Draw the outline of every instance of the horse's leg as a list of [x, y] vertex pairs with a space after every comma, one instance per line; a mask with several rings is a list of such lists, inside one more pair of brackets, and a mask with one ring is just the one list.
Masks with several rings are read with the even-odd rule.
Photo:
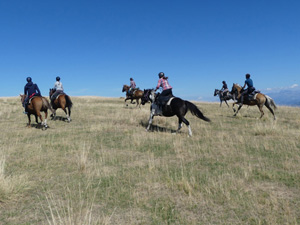
[[155, 112], [155, 109], [152, 109], [150, 115], [147, 128], [146, 129], [148, 132], [152, 123]]
[[220, 108], [222, 104], [222, 100], [220, 100]]
[[44, 126], [46, 129], [48, 127], [47, 122], [47, 117], [48, 113], [46, 109], [45, 113], [45, 117]]
[[37, 114], [41, 121], [41, 125], [44, 126], [44, 122], [40, 111], [37, 111]]
[[234, 115], [235, 117], [243, 105], [241, 104], [240, 104], [237, 110]]
[[185, 116], [180, 115], [178, 116], [179, 120], [180, 120], [185, 124], [187, 125], [189, 132], [189, 136], [192, 136], [192, 131], [188, 120], [183, 117]]
[[233, 111], [236, 112], [235, 108], [234, 107], [236, 103], [234, 102], [232, 106]]
[[35, 119], [37, 124], [38, 124], [38, 117], [39, 116], [35, 115]]
[[70, 118], [65, 107], [63, 109], [64, 113], [65, 112], [68, 122], [70, 122]]
[[52, 115], [52, 120], [55, 120], [56, 118], [56, 110], [58, 110], [53, 108], [53, 112], [54, 112]]
[[226, 104], [228, 107], [229, 109], [229, 106], [227, 102], [227, 100], [224, 100]]
[[69, 118], [68, 118], [70, 123], [71, 119], [71, 117], [70, 119], [71, 113], [71, 108], [72, 107], [68, 106], [68, 112]]
[[[125, 102], [129, 99], [131, 98], [126, 97], [124, 101], [126, 106], [127, 106], [129, 105]], [[131, 101], [132, 101], [132, 100], [131, 99]]]
[[259, 105], [258, 106], [258, 107], [261, 113], [260, 119], [263, 117], [264, 113], [262, 109], [263, 105], [261, 104]]
[[31, 123], [31, 120], [29, 112], [27, 115], [28, 117], [28, 123], [27, 127], [30, 127]]
[[178, 119], [179, 119], [178, 123], [178, 127], [177, 132], [179, 132], [182, 127], [182, 120], [179, 116]]
[[276, 118], [275, 114], [273, 110], [270, 106], [271, 105], [265, 104], [266, 106], [272, 114], [274, 118], [275, 121], [276, 119]]

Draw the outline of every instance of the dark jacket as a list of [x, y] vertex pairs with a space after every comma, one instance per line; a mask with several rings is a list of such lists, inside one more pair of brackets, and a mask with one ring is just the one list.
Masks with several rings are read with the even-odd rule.
[[30, 97], [34, 94], [40, 96], [41, 96], [41, 93], [37, 85], [38, 84], [36, 84], [32, 82], [29, 82], [25, 85], [24, 90], [24, 94], [28, 96], [29, 97]]

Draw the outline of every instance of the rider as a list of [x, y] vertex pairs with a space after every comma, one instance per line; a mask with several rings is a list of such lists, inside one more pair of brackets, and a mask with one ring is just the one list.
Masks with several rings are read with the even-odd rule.
[[31, 77], [27, 77], [26, 79], [27, 83], [24, 87], [24, 95], [26, 95], [26, 97], [23, 103], [23, 106], [25, 109], [24, 113], [27, 114], [28, 112], [28, 107], [29, 99], [30, 99], [34, 96], [41, 96], [41, 93], [38, 87], [38, 85], [32, 82], [32, 78]]
[[[253, 85], [253, 82], [251, 78], [250, 79], [250, 74], [246, 74], [246, 76], [245, 74], [246, 78], [244, 86], [243, 85], [242, 90], [244, 90], [244, 91], [242, 91], [240, 99], [240, 102], [243, 103], [244, 97], [244, 95], [251, 94], [255, 89]], [[247, 89], [245, 89], [245, 91], [244, 89], [247, 85]]]
[[224, 98], [226, 96], [228, 92], [229, 92], [228, 87], [225, 81], [222, 81], [223, 85], [221, 89], [222, 95]]
[[60, 78], [58, 75], [56, 78], [56, 81], [54, 85], [54, 88], [53, 88], [55, 92], [52, 94], [51, 98], [51, 102], [53, 105], [53, 102], [60, 93], [63, 93], [64, 90], [62, 82], [61, 83]]
[[128, 95], [131, 96], [132, 96], [133, 92], [136, 87], [136, 84], [134, 80], [132, 79], [134, 78], [130, 78], [130, 87], [128, 91]]
[[168, 96], [173, 96], [172, 89], [172, 88], [168, 81], [168, 77], [165, 77], [165, 74], [162, 72], [161, 72], [158, 74], [159, 78], [158, 83], [156, 88], [155, 91], [161, 87], [164, 89], [158, 97], [157, 102], [159, 106], [163, 106], [168, 100], [169, 99]]

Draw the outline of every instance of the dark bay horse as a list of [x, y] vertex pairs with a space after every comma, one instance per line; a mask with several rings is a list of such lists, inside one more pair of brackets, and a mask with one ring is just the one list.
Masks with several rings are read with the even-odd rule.
[[137, 101], [137, 106], [141, 107], [140, 106], [139, 99], [141, 99], [144, 93], [142, 90], [135, 90], [132, 95], [133, 96], [129, 96], [128, 94], [128, 90], [131, 88], [127, 85], [123, 85], [123, 87], [122, 92], [126, 92], [126, 95], [125, 102], [130, 99], [131, 100], [131, 104], [134, 99]]
[[[46, 98], [45, 97], [37, 96], [35, 97], [34, 97], [30, 100], [27, 109], [28, 107], [28, 114], [27, 112], [28, 120], [28, 127], [32, 126], [31, 125], [31, 120], [30, 116], [31, 114], [35, 115], [36, 121], [37, 125], [38, 123], [38, 117], [39, 117], [41, 121], [41, 125], [43, 126], [43, 129], [48, 127], [47, 122], [48, 109], [50, 109], [52, 113], [54, 112], [50, 104]], [[24, 95], [20, 94], [22, 105], [26, 97], [26, 95]], [[45, 114], [45, 119], [44, 122], [41, 113], [42, 112], [46, 113]]]
[[144, 94], [142, 98], [142, 104], [144, 105], [147, 101], [151, 101], [150, 116], [148, 124], [148, 125], [146, 130], [149, 131], [149, 129], [152, 123], [153, 119], [153, 117], [158, 115], [160, 116], [171, 117], [175, 115], [178, 117], [178, 127], [177, 131], [179, 131], [180, 130], [182, 126], [182, 122], [186, 124], [188, 128], [189, 132], [189, 136], [192, 136], [192, 133], [189, 121], [184, 117], [189, 110], [193, 115], [205, 121], [210, 122], [210, 119], [209, 119], [203, 115], [201, 111], [197, 108], [197, 106], [192, 103], [188, 101], [183, 100], [177, 97], [172, 97], [164, 107], [161, 110], [158, 106], [155, 101], [156, 96], [155, 91], [154, 89], [146, 89], [148, 90], [144, 90]]
[[222, 91], [217, 89], [215, 89], [214, 94], [214, 96], [217, 96], [218, 94], [220, 101], [220, 108], [221, 106], [223, 101], [225, 102], [228, 107], [230, 106], [228, 104], [227, 101], [233, 99], [231, 100], [235, 100], [233, 95], [229, 92], [228, 91], [226, 96], [223, 96]]
[[[245, 97], [243, 103], [238, 102], [234, 102], [233, 105], [233, 109], [235, 113], [234, 116], [238, 113], [241, 108], [243, 104], [251, 106], [256, 105], [257, 105], [261, 113], [260, 119], [261, 118], [262, 118], [264, 114], [263, 110], [262, 109], [264, 105], [267, 107], [272, 114], [274, 118], [274, 120], [276, 120], [276, 116], [272, 108], [273, 106], [274, 110], [277, 108], [275, 103], [273, 99], [270, 97], [261, 93], [256, 93], [253, 99], [249, 99]], [[237, 100], [239, 98], [241, 93], [242, 88], [239, 84], [235, 84], [235, 82], [232, 87], [231, 94], [237, 96]], [[237, 110], [235, 110], [234, 105], [236, 104], [240, 104]]]
[[[70, 115], [71, 117], [71, 109], [73, 104], [70, 97], [64, 93], [62, 91], [62, 93], [58, 95], [56, 99], [52, 102], [51, 103], [54, 110], [53, 116], [55, 120], [56, 114], [56, 110], [59, 108], [61, 108], [65, 113], [67, 117], [68, 122], [72, 121], [71, 120]], [[54, 89], [50, 89], [49, 93], [49, 97], [51, 100], [51, 96], [54, 94], [55, 90]], [[68, 112], [67, 112], [66, 108], [67, 109], [68, 107]]]

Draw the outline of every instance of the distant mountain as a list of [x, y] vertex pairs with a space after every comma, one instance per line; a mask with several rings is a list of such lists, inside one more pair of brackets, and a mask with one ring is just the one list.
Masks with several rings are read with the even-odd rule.
[[268, 95], [272, 98], [273, 98], [275, 102], [277, 105], [296, 106], [300, 106], [300, 88], [298, 85], [290, 88], [277, 89], [272, 90], [266, 90], [262, 91], [263, 93]]

